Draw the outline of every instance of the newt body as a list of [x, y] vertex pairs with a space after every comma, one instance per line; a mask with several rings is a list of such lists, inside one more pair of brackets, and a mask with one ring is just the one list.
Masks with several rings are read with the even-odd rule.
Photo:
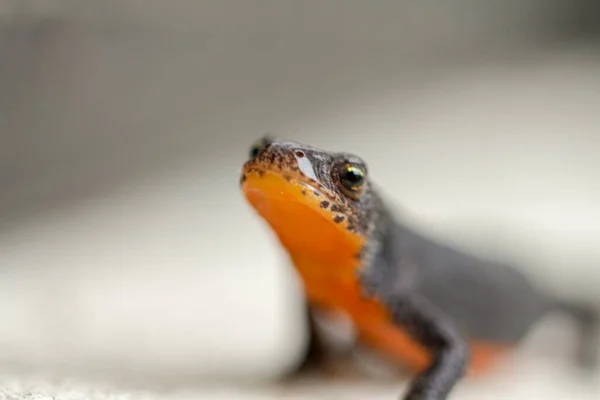
[[[271, 227], [288, 253], [303, 283], [308, 303], [313, 307], [347, 314], [353, 322], [360, 340], [412, 369], [418, 376], [411, 385], [405, 399], [444, 400], [464, 374], [484, 372], [507, 350], [513, 347], [546, 312], [562, 308], [577, 317], [586, 334], [596, 324], [597, 314], [591, 308], [561, 302], [535, 288], [521, 272], [509, 266], [495, 264], [455, 250], [425, 237], [401, 223], [381, 197], [370, 180], [365, 162], [354, 154], [329, 152], [295, 142], [265, 139], [254, 148], [250, 160], [244, 164], [241, 185], [245, 197]], [[590, 356], [587, 347], [582, 356]]]

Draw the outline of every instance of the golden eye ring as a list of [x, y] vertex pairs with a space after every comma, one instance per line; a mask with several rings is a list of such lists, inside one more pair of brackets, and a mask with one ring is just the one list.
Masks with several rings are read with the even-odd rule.
[[337, 182], [340, 189], [345, 195], [357, 201], [363, 193], [366, 180], [366, 172], [365, 168], [359, 165], [351, 163], [344, 163], [336, 168]]

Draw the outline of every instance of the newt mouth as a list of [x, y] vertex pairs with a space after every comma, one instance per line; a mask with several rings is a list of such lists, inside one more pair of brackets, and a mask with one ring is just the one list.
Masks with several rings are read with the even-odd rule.
[[246, 198], [257, 211], [262, 216], [272, 225], [280, 224], [282, 220], [288, 221], [292, 219], [300, 220], [310, 218], [309, 214], [319, 218], [341, 230], [353, 232], [355, 228], [351, 220], [341, 211], [341, 207], [325, 192], [321, 191], [308, 181], [297, 174], [293, 176], [288, 173], [270, 170], [256, 166], [253, 162], [244, 166], [241, 188]]
[[287, 179], [279, 172], [265, 170], [250, 166], [243, 171], [244, 177], [242, 185], [242, 191], [249, 203], [256, 211], [271, 227], [277, 235], [284, 246], [297, 257], [314, 257], [328, 262], [335, 263], [336, 251], [340, 251], [346, 247], [354, 249], [360, 247], [364, 241], [363, 237], [351, 229], [352, 225], [347, 216], [342, 213], [334, 211], [336, 207], [330, 199], [322, 193], [316, 191], [307, 183], [293, 179]]
[[284, 166], [257, 160], [250, 160], [244, 164], [242, 170], [241, 184], [243, 191], [246, 186], [249, 186], [245, 184], [250, 180], [250, 186], [259, 179], [270, 176], [276, 176], [290, 185], [281, 184], [282, 188], [286, 186], [296, 187], [296, 189], [300, 189], [301, 194], [306, 197], [318, 198], [322, 200], [326, 200], [332, 204], [337, 202], [334, 196], [329, 193], [324, 186], [319, 184], [313, 177], [306, 176], [297, 166], [294, 168], [289, 168], [289, 164]]

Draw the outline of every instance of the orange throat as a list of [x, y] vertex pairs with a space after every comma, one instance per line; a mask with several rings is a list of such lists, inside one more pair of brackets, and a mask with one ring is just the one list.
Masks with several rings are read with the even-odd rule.
[[[366, 241], [362, 235], [348, 229], [347, 218], [342, 219], [341, 215], [331, 210], [331, 199], [300, 179], [292, 179], [290, 175], [267, 170], [253, 168], [244, 170], [242, 190], [248, 201], [271, 227], [289, 254], [303, 282], [308, 301], [312, 304], [331, 311], [343, 311], [350, 315], [362, 340], [394, 359], [401, 360], [417, 371], [425, 370], [432, 360], [429, 350], [413, 340], [410, 335], [392, 322], [387, 309], [374, 299], [365, 299], [358, 280], [357, 270], [360, 266], [359, 254]], [[499, 352], [494, 346], [474, 346], [469, 372], [476, 373], [486, 369]]]
[[327, 207], [331, 201], [313, 187], [299, 180], [287, 179], [277, 172], [252, 170], [246, 172], [242, 190], [248, 201], [269, 224], [289, 254], [305, 285], [309, 297], [319, 297], [319, 288], [330, 290], [338, 285], [349, 286], [356, 286], [356, 270], [359, 266], [358, 256], [365, 241], [364, 237], [347, 229], [347, 221]]

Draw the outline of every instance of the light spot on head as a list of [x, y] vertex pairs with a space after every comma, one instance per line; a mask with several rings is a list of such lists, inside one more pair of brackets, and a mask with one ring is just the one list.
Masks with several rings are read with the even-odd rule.
[[295, 159], [296, 158], [298, 166], [301, 172], [309, 178], [317, 182], [317, 178], [312, 164], [308, 157], [305, 157], [303, 153], [300, 153], [303, 155], [300, 157], [296, 154], [294, 154]]

